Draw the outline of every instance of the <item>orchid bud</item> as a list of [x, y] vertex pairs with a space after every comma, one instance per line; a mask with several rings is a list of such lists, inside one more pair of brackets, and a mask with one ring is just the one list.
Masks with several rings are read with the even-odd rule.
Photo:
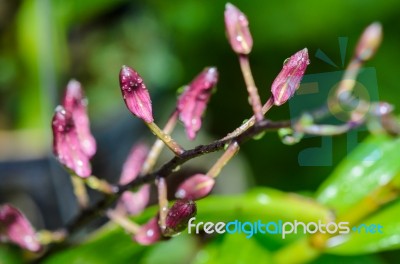
[[283, 68], [275, 79], [272, 85], [271, 89], [272, 95], [274, 99], [274, 104], [278, 106], [283, 104], [294, 95], [295, 91], [299, 88], [301, 80], [309, 63], [308, 52], [307, 48], [304, 49], [296, 53], [286, 60], [283, 66]]
[[382, 27], [380, 23], [376, 22], [367, 27], [362, 34], [357, 44], [355, 53], [357, 58], [364, 61], [368, 60], [373, 56], [380, 45], [380, 44], [382, 40]]
[[127, 159], [126, 160], [124, 164], [119, 182], [119, 184], [123, 185], [127, 184], [136, 178], [140, 172], [143, 164], [145, 161], [148, 153], [148, 149], [146, 145], [142, 144], [135, 144], [131, 149]]
[[125, 191], [121, 196], [119, 202], [119, 206], [122, 206], [126, 211], [129, 215], [137, 215], [141, 213], [148, 206], [150, 197], [150, 184], [146, 184], [142, 186], [135, 192], [129, 191]]
[[61, 106], [58, 106], [55, 111], [52, 121], [53, 141], [53, 153], [57, 158], [59, 162], [76, 173], [76, 175], [80, 176], [85, 178], [91, 175], [91, 165], [89, 161], [89, 156], [83, 151], [82, 144], [80, 140], [76, 129], [76, 125], [73, 118], [71, 113]]
[[131, 68], [127, 66], [122, 66], [119, 76], [120, 87], [126, 105], [130, 112], [141, 119], [147, 123], [151, 123], [154, 121], [152, 112], [152, 108], [150, 96], [141, 76], [137, 72]]
[[231, 46], [235, 53], [240, 54], [250, 54], [253, 44], [253, 40], [249, 29], [247, 17], [236, 7], [228, 2], [225, 7], [225, 14], [224, 12], [225, 20], [225, 24], [227, 35], [229, 41]]
[[39, 251], [42, 247], [38, 240], [37, 240], [35, 231], [31, 225], [28, 219], [17, 209], [11, 205], [5, 204], [0, 207], [0, 236], [3, 235], [7, 239], [12, 242], [18, 245], [22, 248], [35, 252]]
[[158, 223], [158, 217], [153, 217], [155, 218], [150, 219], [147, 223], [142, 226], [141, 227], [137, 233], [133, 236], [133, 239], [138, 243], [142, 245], [150, 245], [155, 243], [163, 239], [163, 237], [161, 233], [161, 230]]
[[180, 96], [177, 103], [177, 109], [179, 113], [179, 119], [183, 122], [185, 127], [186, 133], [189, 139], [193, 140], [196, 136], [197, 132], [200, 130], [202, 122], [201, 118], [206, 108], [211, 95], [212, 91], [218, 80], [218, 70], [214, 67], [207, 67], [198, 75], [195, 78], [186, 88]]
[[197, 174], [187, 179], [182, 183], [181, 183], [176, 192], [175, 195], [177, 198], [182, 199], [197, 200], [202, 198], [206, 196], [210, 193], [212, 189], [215, 184], [215, 180], [211, 177], [203, 174]]
[[[119, 184], [123, 185], [127, 184], [136, 178], [139, 174], [143, 164], [145, 161], [148, 153], [148, 149], [146, 145], [142, 144], [138, 144], [133, 146], [127, 159], [124, 164], [119, 182]], [[150, 185], [146, 184], [142, 186], [138, 190], [134, 192], [130, 191], [125, 191], [121, 196], [119, 200], [118, 206], [124, 208], [129, 215], [136, 215], [140, 213], [145, 209], [149, 202], [150, 196]]]
[[187, 226], [189, 219], [195, 216], [197, 211], [195, 202], [188, 200], [177, 200], [169, 210], [166, 219], [166, 230], [162, 233], [166, 236], [172, 236], [184, 230]]
[[81, 84], [75, 80], [71, 80], [68, 84], [66, 90], [63, 103], [65, 110], [71, 113], [74, 120], [75, 125], [78, 136], [81, 143], [81, 147], [83, 151], [89, 158], [93, 157], [96, 151], [96, 142], [90, 130], [90, 124], [87, 112], [87, 100], [84, 95]]

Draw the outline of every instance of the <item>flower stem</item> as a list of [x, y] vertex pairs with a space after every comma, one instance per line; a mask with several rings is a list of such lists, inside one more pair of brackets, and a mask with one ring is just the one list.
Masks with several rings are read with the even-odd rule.
[[124, 215], [119, 213], [115, 210], [109, 209], [106, 213], [107, 217], [120, 226], [124, 229], [132, 234], [136, 234], [139, 231], [140, 227], [139, 225], [129, 219]]
[[212, 167], [207, 173], [207, 175], [214, 178], [218, 176], [221, 170], [230, 160], [239, 150], [239, 145], [236, 141], [232, 141], [229, 145], [227, 149], [224, 153], [216, 162]]
[[359, 60], [355, 57], [353, 57], [346, 69], [342, 79], [336, 92], [336, 97], [340, 100], [346, 101], [349, 97], [355, 85], [356, 79], [360, 69], [362, 65], [362, 61]]
[[67, 235], [67, 233], [66, 231], [61, 229], [56, 231], [44, 230], [38, 231], [36, 234], [37, 239], [39, 240], [42, 245], [47, 245], [53, 243], [58, 243], [64, 241]]
[[71, 179], [75, 196], [76, 196], [78, 203], [81, 209], [84, 209], [88, 207], [89, 203], [89, 199], [88, 195], [84, 182], [82, 178], [78, 176], [73, 174], [72, 176], [71, 174]]
[[256, 85], [255, 84], [253, 76], [250, 67], [248, 55], [241, 54], [240, 56], [239, 54], [239, 60], [241, 69], [246, 85], [248, 93], [250, 98], [250, 102], [253, 109], [254, 115], [257, 122], [263, 121], [264, 117], [264, 116], [262, 112], [262, 106], [261, 102]]
[[364, 120], [361, 120], [361, 122], [350, 122], [340, 125], [317, 124], [313, 124], [305, 126], [300, 125], [302, 124], [297, 123], [294, 127], [296, 132], [299, 132], [304, 133], [310, 135], [314, 135], [327, 136], [338, 135], [343, 134], [363, 124]]
[[[161, 139], [157, 139], [153, 145], [143, 165], [141, 172], [142, 175], [149, 173], [154, 167], [155, 164], [159, 156], [165, 145]], [[176, 125], [178, 118], [178, 112], [175, 110], [172, 114], [167, 122], [167, 123], [164, 128], [163, 131], [165, 135], [170, 135], [174, 129]]]
[[111, 194], [115, 193], [115, 189], [111, 184], [104, 180], [100, 179], [95, 176], [91, 175], [93, 176], [89, 176], [88, 178], [82, 179], [86, 185], [94, 190], [107, 194]]
[[[255, 116], [253, 115], [252, 117], [245, 122], [239, 127], [222, 139], [222, 140], [226, 140], [238, 136], [247, 130], [255, 124]], [[274, 101], [272, 95], [264, 105], [263, 104], [262, 111], [263, 115], [265, 115], [271, 108], [274, 104]]]
[[176, 156], [181, 156], [185, 151], [176, 141], [172, 139], [170, 135], [166, 134], [153, 122], [149, 123], [146, 123], [146, 124], [150, 129], [160, 140], [164, 142], [171, 151], [175, 153]]
[[168, 212], [168, 207], [167, 190], [167, 186], [165, 178], [161, 177], [159, 177], [156, 181], [158, 192], [159, 213], [159, 224], [162, 231], [166, 230], [166, 219]]

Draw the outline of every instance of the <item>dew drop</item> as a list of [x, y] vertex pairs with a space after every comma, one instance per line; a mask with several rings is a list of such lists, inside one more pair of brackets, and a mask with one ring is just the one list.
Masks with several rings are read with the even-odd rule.
[[149, 229], [148, 231], [147, 229], [146, 236], [148, 237], [152, 237], [154, 234], [154, 230], [153, 229]]

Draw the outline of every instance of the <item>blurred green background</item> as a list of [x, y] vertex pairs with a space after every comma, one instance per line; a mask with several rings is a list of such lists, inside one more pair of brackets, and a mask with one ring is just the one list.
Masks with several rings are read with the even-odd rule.
[[[70, 78], [75, 78], [82, 82], [90, 102], [89, 109], [94, 133], [99, 142], [99, 156], [94, 159], [95, 173], [101, 177], [116, 178], [131, 143], [140, 139], [152, 141], [152, 135], [144, 130], [142, 124], [129, 115], [122, 100], [118, 84], [118, 71], [125, 64], [135, 68], [143, 77], [151, 93], [156, 121], [161, 127], [174, 107], [177, 88], [187, 83], [206, 66], [218, 66], [220, 76], [217, 93], [213, 95], [205, 117], [202, 133], [193, 144], [185, 139], [179, 127], [176, 136], [184, 146], [191, 146], [222, 137], [251, 115], [251, 111], [236, 55], [232, 52], [225, 36], [223, 17], [225, 1], [177, 0], [168, 1], [86, 0], [0, 0], [0, 162], [1, 200], [7, 200], [5, 180], [12, 175], [7, 164], [39, 159], [50, 156], [51, 140], [50, 122], [53, 110], [60, 100], [65, 85]], [[367, 65], [376, 69], [380, 100], [400, 105], [400, 90], [396, 87], [400, 40], [398, 29], [400, 22], [400, 1], [379, 1], [367, 0], [331, 1], [306, 0], [254, 1], [232, 1], [247, 15], [254, 41], [254, 48], [250, 58], [255, 79], [263, 102], [270, 96], [270, 86], [286, 58], [304, 47], [308, 48], [311, 62], [306, 74], [331, 72], [341, 69], [338, 37], [349, 37], [345, 62], [349, 61], [353, 48], [362, 30], [373, 21], [380, 21], [384, 29], [384, 41], [377, 54]], [[333, 138], [333, 166], [298, 166], [298, 152], [310, 146], [319, 146], [320, 138], [307, 139], [294, 146], [284, 146], [275, 133], [269, 133], [261, 140], [249, 142], [243, 146], [240, 154], [222, 174], [221, 181], [225, 182], [221, 192], [240, 192], [252, 185], [268, 186], [285, 191], [313, 191], [324, 180], [334, 167], [347, 153], [347, 139], [345, 135]], [[268, 117], [275, 120], [290, 118], [289, 105], [271, 110]], [[338, 69], [316, 58], [315, 54], [318, 49], [322, 50], [338, 65]], [[128, 132], [128, 140], [119, 140], [120, 130], [126, 127]], [[201, 160], [206, 165], [191, 165], [205, 170], [213, 160]], [[101, 163], [112, 163], [103, 170]], [[120, 156], [114, 158], [114, 152], [120, 151]]]

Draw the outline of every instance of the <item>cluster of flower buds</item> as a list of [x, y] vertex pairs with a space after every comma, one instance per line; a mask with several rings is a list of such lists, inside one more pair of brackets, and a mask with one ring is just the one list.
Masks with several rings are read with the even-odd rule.
[[87, 101], [85, 97], [80, 83], [76, 80], [72, 80], [68, 83], [62, 105], [58, 106], [55, 111], [52, 122], [53, 140], [53, 151], [59, 162], [71, 170], [77, 175], [81, 177], [87, 177], [91, 175], [91, 165], [89, 160], [92, 158], [96, 151], [96, 142], [90, 131], [90, 125], [87, 113]]
[[[115, 218], [122, 216], [120, 223], [128, 230], [131, 226], [134, 240], [143, 245], [149, 245], [176, 235], [186, 228], [189, 219], [196, 215], [197, 209], [194, 201], [206, 197], [215, 186], [215, 178], [226, 163], [238, 151], [239, 143], [233, 140], [225, 153], [207, 174], [195, 174], [180, 184], [175, 194], [177, 199], [169, 210], [165, 178], [158, 182], [160, 206], [160, 212], [141, 227], [126, 221], [125, 214], [136, 215], [142, 212], [149, 203], [150, 195], [150, 184], [145, 184], [137, 192], [125, 191], [118, 201], [117, 209], [123, 209], [123, 213]], [[62, 105], [57, 107], [52, 121], [53, 137], [53, 152], [62, 164], [79, 176], [85, 178], [91, 175], [90, 160], [96, 152], [96, 142], [91, 133], [87, 110], [87, 102], [80, 83], [72, 79], [68, 84]], [[207, 67], [188, 84], [178, 99], [174, 117], [174, 128], [178, 117], [184, 124], [187, 136], [191, 141], [195, 138], [202, 125], [202, 118], [213, 90], [218, 81], [218, 70], [214, 67]], [[134, 70], [127, 66], [122, 66], [119, 75], [119, 82], [125, 104], [131, 113], [144, 121], [155, 134], [178, 156], [185, 152], [172, 138], [154, 124], [151, 98], [142, 77]], [[252, 51], [253, 41], [246, 16], [232, 4], [228, 3], [225, 9], [225, 24], [228, 40], [235, 53], [239, 55], [242, 70], [253, 106], [257, 121], [261, 121], [264, 114], [251, 72], [247, 55]], [[288, 101], [296, 92], [310, 62], [307, 48], [303, 48], [285, 61], [282, 69], [273, 82], [271, 88], [273, 103], [278, 106]], [[10, 241], [30, 251], [39, 251], [42, 246], [37, 239], [35, 231], [27, 219], [18, 209], [7, 204], [0, 207], [0, 241]], [[127, 185], [137, 178], [148, 159], [154, 158], [146, 146], [142, 144], [134, 145], [124, 164], [119, 184]], [[369, 59], [374, 53], [381, 41], [382, 31], [380, 24], [374, 23], [365, 30], [356, 48], [356, 60], [363, 61]], [[378, 105], [375, 109], [377, 116], [386, 116], [392, 109], [387, 105]], [[291, 143], [298, 139], [292, 130], [280, 130], [281, 134]], [[313, 123], [305, 115], [299, 124], [304, 128], [310, 128]], [[336, 132], [333, 127], [324, 126], [317, 129], [324, 129], [324, 133]], [[166, 127], [165, 131], [173, 131]], [[114, 210], [120, 214], [122, 210]], [[165, 210], [166, 214], [159, 214]]]
[[217, 83], [218, 79], [218, 70], [214, 67], [207, 67], [197, 76], [195, 78], [190, 84], [185, 87], [185, 89], [178, 99], [177, 105], [177, 109], [179, 113], [179, 118], [183, 123], [185, 127], [186, 133], [189, 139], [193, 140], [201, 127], [202, 123], [201, 118], [206, 108], [214, 87]]
[[0, 206], [0, 242], [9, 241], [16, 244], [22, 248], [30, 251], [37, 252], [41, 250], [42, 246], [36, 237], [36, 233], [34, 229], [31, 225], [28, 219], [16, 208], [9, 204], [5, 204]]

